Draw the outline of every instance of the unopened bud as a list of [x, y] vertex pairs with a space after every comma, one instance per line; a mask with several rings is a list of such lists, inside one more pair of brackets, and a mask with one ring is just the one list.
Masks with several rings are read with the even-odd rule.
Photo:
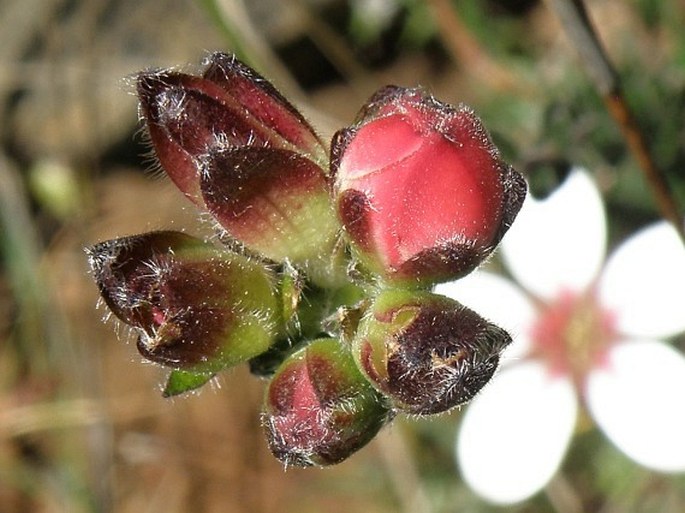
[[513, 221], [525, 197], [526, 185], [521, 176], [502, 160], [481, 122], [469, 108], [462, 106], [455, 108], [438, 101], [416, 89], [388, 87], [379, 91], [362, 110], [355, 125], [337, 133], [333, 141], [331, 165], [334, 176], [338, 214], [350, 242], [360, 261], [382, 280], [407, 285], [423, 286], [458, 278], [472, 271], [491, 253]]
[[285, 360], [272, 379], [266, 393], [264, 423], [270, 448], [274, 455], [287, 465], [304, 466], [321, 466], [339, 463], [369, 442], [389, 419], [389, 412], [382, 397], [370, 385], [360, 373], [347, 349], [336, 339], [317, 339]]
[[88, 249], [89, 262], [102, 296], [113, 314], [138, 332], [138, 349], [145, 358], [169, 367], [202, 373], [214, 372], [247, 360], [267, 350], [278, 335], [282, 322], [274, 275], [260, 264], [245, 257], [213, 246], [183, 233], [166, 231], [121, 238], [100, 243]]
[[377, 296], [372, 306], [360, 323], [356, 336], [352, 343], [352, 352], [360, 369], [375, 387], [388, 398], [393, 407], [404, 412], [416, 414], [430, 414], [442, 412], [468, 401], [490, 380], [497, 368], [501, 352], [512, 340], [506, 332], [455, 301], [429, 292], [404, 290], [386, 290]]

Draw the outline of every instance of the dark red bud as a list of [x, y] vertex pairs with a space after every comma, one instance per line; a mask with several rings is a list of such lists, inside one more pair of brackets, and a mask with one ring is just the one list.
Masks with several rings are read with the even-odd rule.
[[211, 373], [253, 357], [267, 350], [279, 333], [281, 323], [279, 302], [275, 290], [275, 280], [270, 271], [243, 256], [216, 248], [200, 240], [178, 232], [167, 231], [150, 233], [103, 242], [88, 249], [89, 262], [102, 296], [114, 315], [137, 330], [139, 351], [147, 359], [166, 366], [201, 373]]
[[377, 297], [369, 313], [361, 322], [353, 344], [353, 354], [361, 370], [376, 388], [387, 396], [392, 405], [400, 411], [416, 414], [430, 414], [442, 412], [469, 401], [490, 380], [497, 368], [501, 352], [512, 340], [506, 332], [455, 301], [432, 293], [404, 290], [386, 290]]
[[389, 413], [382, 398], [374, 390], [358, 371], [349, 352], [336, 339], [319, 339], [290, 356], [276, 372], [267, 390], [265, 401], [264, 423], [270, 448], [275, 456], [289, 466], [321, 466], [339, 463], [368, 443], [389, 419]]
[[220, 150], [245, 147], [268, 147], [285, 149], [299, 153], [316, 161], [318, 165], [325, 166], [327, 160], [323, 145], [301, 114], [278, 93], [275, 88], [255, 72], [229, 55], [217, 53], [212, 56], [203, 77], [170, 71], [144, 72], [138, 75], [137, 89], [142, 115], [156, 153], [163, 168], [177, 186], [195, 203], [202, 205], [199, 181], [199, 161], [208, 154]]
[[254, 251], [276, 261], [289, 260], [297, 264], [331, 251], [339, 228], [331, 202], [328, 181], [322, 170], [311, 160], [289, 150], [251, 146], [211, 154], [204, 162], [201, 185], [206, 206], [228, 233]]
[[163, 168], [175, 184], [194, 202], [201, 205], [202, 201], [200, 192], [198, 159], [208, 153], [211, 149], [230, 145], [241, 146], [249, 143], [263, 144], [267, 137], [258, 124], [244, 115], [243, 109], [227, 96], [219, 86], [203, 78], [173, 72], [140, 73], [137, 88], [142, 114], [157, 156]]
[[327, 160], [325, 147], [308, 122], [297, 109], [290, 104], [287, 99], [280, 94], [272, 84], [252, 69], [237, 59], [234, 55], [218, 52], [211, 55], [208, 61], [208, 65], [203, 76], [220, 86], [238, 102], [246, 108], [252, 116], [274, 131], [320, 165], [324, 166]]

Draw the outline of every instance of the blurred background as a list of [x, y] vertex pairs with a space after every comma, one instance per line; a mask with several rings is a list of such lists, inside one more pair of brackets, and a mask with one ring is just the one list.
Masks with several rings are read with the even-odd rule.
[[[454, 459], [454, 438], [461, 417], [458, 411], [432, 419], [399, 419], [366, 448], [338, 467], [324, 470], [284, 469], [269, 453], [258, 422], [263, 384], [241, 368], [224, 374], [200, 393], [165, 401], [160, 395], [165, 372], [142, 362], [129, 338], [104, 321], [104, 308], [96, 309], [98, 293], [88, 273], [83, 247], [102, 240], [166, 227], [204, 233], [195, 210], [167, 180], [151, 172], [153, 161], [142, 139], [130, 77], [145, 68], [176, 67], [193, 72], [210, 50], [233, 51], [275, 83], [304, 112], [327, 140], [337, 128], [350, 124], [362, 103], [382, 84], [422, 85], [444, 102], [470, 104], [482, 118], [506, 159], [528, 176], [535, 194], [544, 195], [557, 185], [570, 163], [586, 166], [596, 178], [607, 200], [612, 244], [661, 215], [635, 159], [547, 2], [530, 0], [0, 0], [0, 512], [374, 512], [472, 512], [501, 510], [482, 501], [462, 483]], [[682, 0], [588, 0], [588, 11], [620, 76], [627, 100], [676, 201], [685, 205], [685, 8]], [[577, 434], [557, 479], [572, 498], [559, 501], [549, 490], [506, 510], [522, 512], [679, 512], [685, 510], [685, 478], [651, 473], [623, 457], [593, 428]]]

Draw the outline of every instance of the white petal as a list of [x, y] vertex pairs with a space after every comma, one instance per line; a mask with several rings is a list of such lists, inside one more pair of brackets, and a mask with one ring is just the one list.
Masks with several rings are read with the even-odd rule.
[[666, 337], [685, 330], [685, 309], [683, 300], [685, 288], [685, 249], [674, 228], [666, 222], [659, 222], [640, 231], [620, 245], [609, 259], [599, 281], [600, 302], [615, 313], [619, 331], [630, 335], [657, 338]]
[[509, 280], [495, 274], [483, 271], [476, 271], [459, 280], [437, 285], [434, 292], [447, 296], [460, 302], [475, 311], [480, 315], [508, 331], [514, 341], [505, 351], [504, 360], [517, 360], [526, 353], [530, 346], [529, 332], [536, 315], [535, 307], [521, 289]]
[[508, 267], [514, 276], [525, 288], [544, 299], [552, 299], [562, 290], [580, 291], [585, 289], [597, 275], [605, 256], [606, 244], [606, 220], [601, 195], [587, 171], [576, 168], [569, 175], [564, 183], [546, 199], [540, 201], [528, 196], [520, 213], [502, 242], [502, 252]]
[[607, 364], [591, 373], [586, 384], [587, 404], [594, 419], [616, 446], [636, 462], [653, 469], [664, 471], [685, 471], [685, 409], [683, 405], [683, 392], [685, 388], [685, 358], [673, 348], [657, 341], [632, 341], [618, 344], [611, 350]]
[[493, 503], [508, 504], [524, 500], [542, 489], [556, 471], [565, 453], [574, 428], [577, 411], [576, 396], [571, 382], [565, 378], [551, 376], [540, 362], [529, 362], [504, 369], [468, 407], [462, 422], [457, 442], [458, 461], [465, 481], [480, 495]]

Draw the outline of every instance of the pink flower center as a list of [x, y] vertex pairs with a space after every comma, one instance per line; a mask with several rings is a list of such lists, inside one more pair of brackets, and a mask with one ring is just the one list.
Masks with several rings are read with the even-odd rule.
[[556, 299], [542, 306], [536, 322], [532, 325], [531, 336], [533, 343], [533, 356], [541, 358], [546, 361], [552, 373], [571, 375], [576, 382], [583, 381], [589, 370], [605, 363], [608, 348], [617, 340], [614, 315], [599, 304], [593, 291], [584, 294], [563, 291]]

